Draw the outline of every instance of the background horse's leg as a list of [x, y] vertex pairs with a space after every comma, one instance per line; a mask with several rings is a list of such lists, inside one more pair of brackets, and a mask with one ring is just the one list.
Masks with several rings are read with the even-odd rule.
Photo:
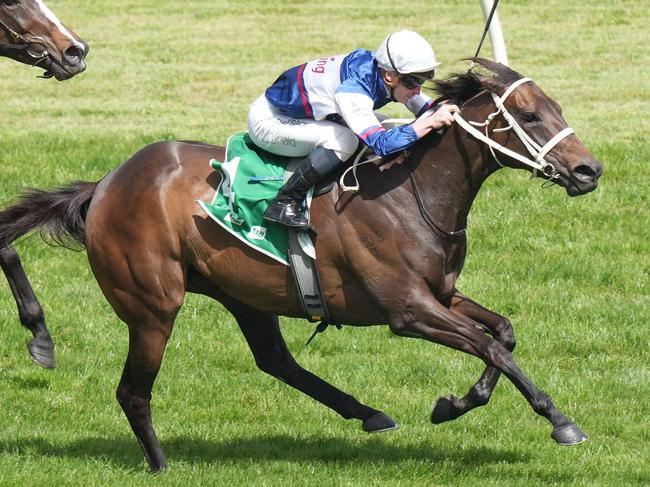
[[[436, 424], [455, 419], [473, 409], [488, 403], [501, 374], [498, 370], [492, 367], [487, 367], [477, 383], [473, 385], [465, 396], [460, 399], [452, 395], [439, 398], [432, 411], [431, 421]], [[490, 332], [508, 351], [512, 352], [515, 347], [514, 331], [510, 322], [504, 317], [487, 309], [456, 291], [453, 297], [450, 309], [467, 317], [486, 327]]]
[[30, 355], [35, 362], [45, 368], [54, 368], [56, 364], [54, 352], [54, 345], [45, 323], [44, 314], [24, 271], [18, 254], [12, 247], [8, 246], [0, 249], [0, 264], [6, 276], [17, 304], [21, 324], [32, 332], [33, 337], [28, 343], [28, 350]]
[[535, 386], [517, 366], [510, 352], [500, 343], [476, 327], [476, 323], [461, 314], [451, 311], [433, 298], [428, 289], [420, 289], [410, 288], [408, 300], [408, 312], [395, 314], [391, 321], [391, 328], [394, 333], [403, 336], [423, 338], [481, 358], [487, 365], [495, 368], [507, 376], [522, 394], [536, 413], [546, 418], [553, 425], [552, 438], [557, 442], [564, 445], [581, 443], [587, 439], [586, 435], [567, 417], [558, 410], [548, 396]]
[[263, 371], [279, 379], [313, 398], [332, 409], [346, 419], [354, 418], [363, 421], [363, 430], [369, 432], [378, 432], [394, 429], [398, 426], [389, 416], [384, 413], [360, 403], [352, 396], [345, 393], [304, 369], [295, 361], [287, 347], [281, 333], [277, 317], [250, 308], [240, 303], [225, 305], [235, 317], [247, 341], [254, 356], [257, 366]]

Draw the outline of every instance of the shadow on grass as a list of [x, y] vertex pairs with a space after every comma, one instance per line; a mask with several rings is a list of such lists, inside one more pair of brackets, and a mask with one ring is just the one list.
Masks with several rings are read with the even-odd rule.
[[[396, 445], [375, 437], [358, 443], [342, 439], [302, 439], [284, 435], [262, 435], [253, 437], [223, 441], [206, 441], [184, 436], [161, 443], [172, 469], [174, 462], [204, 463], [271, 462], [277, 461], [363, 464], [394, 463], [409, 461], [422, 461], [430, 463], [452, 462], [460, 467], [478, 467], [486, 464], [527, 462], [528, 456], [516, 451], [502, 451], [492, 448], [480, 447], [463, 449], [432, 446], [425, 442]], [[56, 444], [42, 438], [32, 437], [0, 442], [0, 453], [41, 455], [45, 457], [98, 460], [105, 461], [119, 468], [132, 469], [141, 468], [143, 456], [133, 438], [88, 438], [63, 444]]]
[[[161, 443], [171, 470], [175, 470], [177, 465], [235, 466], [256, 464], [262, 467], [275, 462], [290, 462], [318, 465], [324, 468], [334, 464], [337, 468], [380, 469], [403, 464], [420, 464], [420, 468], [436, 471], [440, 468], [463, 475], [470, 471], [493, 472], [503, 480], [513, 480], [518, 486], [523, 468], [527, 481], [538, 481], [542, 483], [567, 483], [585, 481], [588, 486], [593, 479], [592, 474], [569, 464], [563, 468], [540, 465], [537, 456], [511, 450], [501, 450], [487, 446], [465, 447], [432, 445], [425, 441], [396, 445], [390, 441], [375, 437], [360, 441], [331, 438], [304, 439], [286, 435], [260, 435], [251, 437], [218, 441], [209, 441], [186, 437], [178, 437]], [[103, 463], [126, 472], [145, 473], [147, 469], [141, 452], [133, 438], [101, 437], [87, 438], [66, 443], [53, 443], [40, 437], [24, 437], [9, 441], [0, 441], [0, 454], [42, 456], [45, 463], [49, 457]], [[634, 485], [649, 485], [650, 477], [647, 473], [627, 473], [628, 480], [633, 479]], [[504, 471], [504, 464], [512, 465], [512, 470]]]
[[49, 388], [49, 382], [46, 380], [41, 378], [25, 377], [20, 376], [16, 374], [6, 374], [8, 375], [3, 375], [2, 380], [17, 386], [22, 389], [28, 390], [37, 389], [45, 389]]

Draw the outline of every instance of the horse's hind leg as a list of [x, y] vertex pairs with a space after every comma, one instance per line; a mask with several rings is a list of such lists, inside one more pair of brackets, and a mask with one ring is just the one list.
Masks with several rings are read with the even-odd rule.
[[129, 351], [120, 382], [117, 389], [116, 396], [127, 418], [145, 457], [152, 471], [156, 472], [167, 468], [166, 460], [152, 423], [150, 404], [152, 387], [160, 367], [168, 337], [169, 326], [155, 326], [129, 327]]
[[91, 243], [88, 256], [94, 273], [102, 291], [120, 319], [129, 326], [129, 349], [122, 375], [115, 395], [126, 416], [135, 436], [152, 471], [160, 471], [168, 466], [152, 423], [150, 403], [152, 387], [161, 365], [167, 341], [171, 334], [176, 316], [183, 302], [185, 291], [183, 272], [180, 263], [155, 246], [162, 238], [150, 240], [147, 247], [139, 241], [129, 243], [106, 239]]
[[[501, 374], [498, 370], [492, 367], [487, 367], [478, 381], [473, 385], [465, 396], [460, 399], [452, 395], [439, 398], [434, 407], [431, 414], [431, 421], [436, 424], [455, 419], [475, 408], [488, 403]], [[510, 322], [504, 317], [487, 309], [457, 292], [453, 297], [450, 309], [475, 321], [486, 328], [508, 351], [512, 352], [515, 347], [514, 333]]]
[[18, 254], [12, 247], [8, 246], [0, 249], [0, 264], [6, 276], [17, 305], [21, 324], [32, 332], [33, 337], [28, 343], [28, 350], [31, 357], [35, 362], [45, 368], [54, 368], [56, 364], [54, 352], [54, 345], [45, 323], [44, 314], [24, 271]]
[[247, 307], [240, 303], [225, 305], [233, 313], [247, 341], [254, 356], [257, 366], [263, 371], [279, 379], [313, 398], [332, 409], [346, 419], [360, 419], [363, 423], [363, 430], [369, 432], [378, 432], [394, 429], [398, 426], [389, 416], [384, 413], [360, 403], [352, 396], [345, 393], [304, 369], [294, 360], [282, 336], [277, 317]]

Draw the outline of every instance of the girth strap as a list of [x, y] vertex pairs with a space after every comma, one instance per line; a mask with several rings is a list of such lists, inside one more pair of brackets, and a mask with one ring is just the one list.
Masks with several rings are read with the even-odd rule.
[[[311, 256], [304, 250], [301, 241], [307, 239], [306, 244], [311, 245], [310, 238], [306, 232], [288, 228], [288, 260], [300, 302], [307, 319], [313, 322], [319, 321], [329, 323], [330, 319], [326, 304], [323, 298], [318, 273], [315, 262], [315, 250]], [[289, 162], [285, 176], [285, 181], [290, 177], [300, 163], [299, 158]]]

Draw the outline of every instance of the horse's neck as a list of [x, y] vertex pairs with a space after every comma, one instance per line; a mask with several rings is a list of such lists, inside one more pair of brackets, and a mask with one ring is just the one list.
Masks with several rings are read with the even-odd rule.
[[[490, 164], [491, 156], [487, 147], [471, 137], [457, 124], [453, 124], [441, 138], [434, 134], [413, 146], [404, 162], [396, 164], [383, 172], [378, 169], [363, 171], [360, 190], [361, 200], [373, 201], [376, 206], [382, 199], [386, 203], [376, 207], [373, 215], [382, 221], [399, 221], [403, 225], [413, 224], [417, 234], [422, 223], [421, 217], [412, 218], [408, 216], [426, 212], [438, 229], [433, 232], [454, 232], [465, 228], [467, 218], [473, 202], [484, 181], [498, 166], [494, 163]], [[484, 120], [491, 110], [489, 94], [475, 106], [463, 108], [463, 115], [472, 120]], [[340, 214], [354, 198], [344, 198], [335, 204]], [[413, 199], [417, 200], [417, 206], [412, 205]], [[414, 198], [416, 190], [418, 198]]]
[[[450, 127], [439, 141], [425, 149], [419, 162], [414, 169], [414, 179], [427, 210], [432, 213], [438, 225], [448, 231], [456, 231], [465, 227], [467, 218], [473, 202], [484, 181], [496, 169], [489, 164], [489, 152], [480, 144], [475, 143], [457, 123]], [[425, 140], [422, 146], [426, 146]]]

